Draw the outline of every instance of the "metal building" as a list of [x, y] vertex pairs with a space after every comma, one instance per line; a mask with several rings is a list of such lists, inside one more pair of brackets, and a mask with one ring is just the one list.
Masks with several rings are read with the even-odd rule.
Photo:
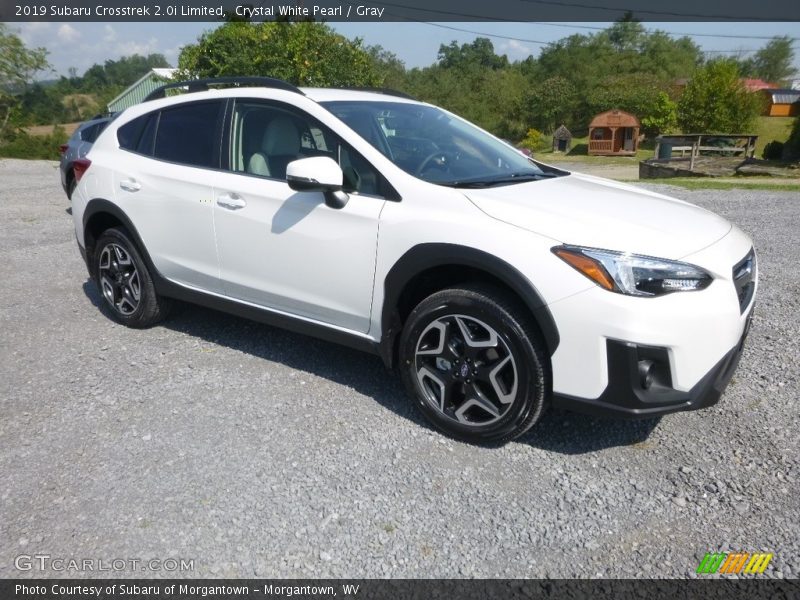
[[108, 103], [108, 111], [112, 113], [124, 110], [124, 109], [139, 103], [151, 92], [171, 79], [176, 70], [173, 68], [153, 68], [151, 70]]

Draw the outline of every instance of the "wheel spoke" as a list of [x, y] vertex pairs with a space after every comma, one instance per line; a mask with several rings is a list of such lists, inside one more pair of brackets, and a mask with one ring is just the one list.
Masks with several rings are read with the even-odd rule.
[[115, 287], [112, 281], [109, 280], [108, 277], [103, 276], [101, 279], [101, 286], [104, 297], [114, 306], [116, 302], [116, 298]]
[[456, 419], [463, 423], [469, 423], [473, 422], [467, 418], [466, 413], [469, 409], [476, 407], [491, 416], [494, 420], [500, 417], [500, 412], [493, 403], [478, 393], [476, 389], [469, 397], [455, 412]]
[[134, 269], [132, 273], [131, 272], [127, 278], [127, 287], [134, 301], [138, 303], [140, 296], [140, 288], [139, 277], [138, 272]]
[[[444, 381], [435, 373], [426, 367], [422, 367], [417, 374], [418, 380], [423, 390], [429, 390], [434, 393], [432, 398], [430, 394], [426, 394], [430, 399], [434, 401], [440, 411], [444, 413], [448, 387]], [[435, 386], [435, 388], [431, 388], [425, 381], [431, 381]]]
[[110, 268], [111, 256], [110, 248], [107, 246], [101, 253], [99, 261], [99, 267], [101, 270]]
[[118, 246], [114, 245], [114, 250], [116, 255], [117, 263], [120, 265], [124, 265], [126, 266], [131, 265], [131, 260], [129, 256], [123, 249]]
[[485, 326], [482, 328], [489, 334], [488, 339], [484, 340], [475, 339], [473, 333], [468, 327], [463, 317], [456, 316], [455, 320], [461, 332], [467, 346], [474, 348], [488, 348], [497, 346], [498, 342], [498, 337], [496, 332], [492, 329]]
[[[504, 404], [510, 404], [516, 395], [517, 387], [517, 374], [512, 355], [510, 353], [506, 358], [500, 361], [489, 373], [489, 380], [494, 391], [497, 395], [499, 401]], [[513, 380], [510, 386], [501, 382], [500, 378], [503, 370], [506, 366], [513, 370], [512, 376]]]
[[[419, 338], [420, 341], [418, 345], [417, 354], [419, 356], [424, 356], [428, 355], [437, 356], [443, 353], [447, 338], [448, 325], [446, 323], [436, 320], [425, 328]], [[418, 348], [430, 334], [434, 330], [438, 331], [438, 341], [436, 346], [431, 349], [422, 350]]]

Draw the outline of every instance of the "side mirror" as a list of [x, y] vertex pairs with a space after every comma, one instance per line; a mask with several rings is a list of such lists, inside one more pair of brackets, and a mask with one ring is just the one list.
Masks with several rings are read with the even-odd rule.
[[343, 190], [343, 171], [335, 161], [327, 157], [310, 157], [293, 161], [287, 165], [286, 174], [287, 182], [291, 189], [300, 192], [323, 192], [326, 205], [335, 209], [342, 209], [347, 203], [350, 197]]

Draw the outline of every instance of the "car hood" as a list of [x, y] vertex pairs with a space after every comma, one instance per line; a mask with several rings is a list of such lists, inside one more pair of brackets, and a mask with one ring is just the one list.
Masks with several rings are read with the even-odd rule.
[[596, 177], [573, 173], [562, 177], [483, 189], [463, 190], [468, 199], [489, 216], [567, 244], [623, 251], [672, 259], [679, 259], [708, 246], [725, 236], [732, 227], [728, 221], [711, 212], [686, 202], [643, 189]]

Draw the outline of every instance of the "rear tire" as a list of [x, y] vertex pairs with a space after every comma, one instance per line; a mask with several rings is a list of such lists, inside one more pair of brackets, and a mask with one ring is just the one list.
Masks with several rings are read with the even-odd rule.
[[465, 285], [434, 293], [419, 304], [408, 317], [400, 340], [400, 367], [403, 381], [414, 403], [428, 420], [448, 435], [468, 442], [503, 444], [523, 434], [540, 419], [548, 404], [551, 386], [549, 363], [539, 331], [532, 319], [518, 301], [504, 290], [489, 285]]
[[123, 228], [112, 228], [105, 231], [100, 237], [95, 247], [93, 274], [105, 305], [110, 311], [113, 318], [124, 325], [135, 328], [143, 328], [151, 326], [166, 318], [171, 306], [171, 300], [157, 294], [150, 274], [136, 246]]

